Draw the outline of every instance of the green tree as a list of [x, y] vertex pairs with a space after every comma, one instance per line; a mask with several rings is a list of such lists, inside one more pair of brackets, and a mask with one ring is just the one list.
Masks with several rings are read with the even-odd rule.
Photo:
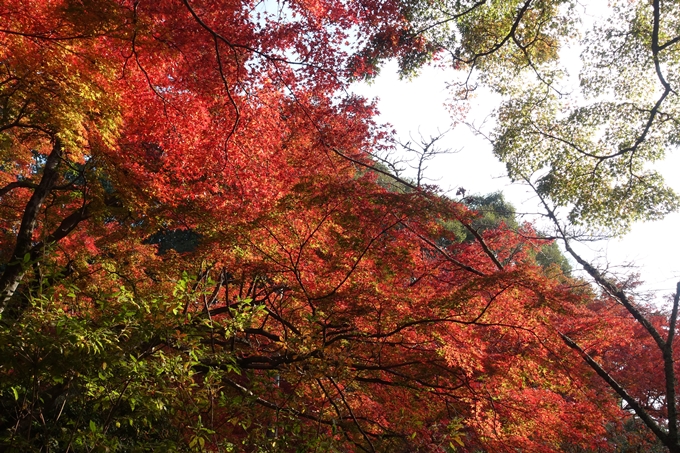
[[492, 86], [509, 96], [498, 109], [498, 126], [492, 137], [495, 152], [507, 165], [510, 176], [521, 181], [530, 179], [538, 192], [548, 200], [569, 210], [568, 217], [573, 224], [604, 227], [615, 233], [625, 232], [633, 221], [658, 219], [679, 207], [679, 199], [651, 164], [659, 162], [678, 145], [678, 110], [680, 103], [677, 93], [680, 70], [680, 53], [677, 49], [679, 23], [676, 3], [656, 0], [649, 2], [614, 2], [606, 12], [609, 16], [586, 31], [581, 41], [572, 41], [572, 46], [582, 46], [582, 66], [575, 84], [576, 75], [565, 69], [537, 66], [537, 70], [517, 72], [515, 81], [493, 81]]
[[[458, 85], [458, 95], [465, 100], [479, 85], [501, 94], [504, 98], [496, 112], [497, 127], [489, 135], [496, 154], [508, 167], [509, 175], [517, 181], [531, 180], [544, 197], [569, 210], [569, 221], [575, 224], [606, 228], [615, 233], [625, 232], [635, 220], [658, 219], [679, 206], [678, 198], [651, 166], [678, 145], [678, 24], [677, 5], [669, 1], [614, 1], [605, 8], [606, 20], [595, 22], [585, 14], [584, 6], [573, 0], [528, 0], [524, 1], [473, 2], [419, 1], [406, 2], [410, 26], [407, 35], [427, 43], [427, 54], [404, 54], [401, 69], [407, 73], [432, 58], [465, 72]], [[579, 63], [560, 61], [560, 56], [575, 48], [583, 49], [580, 72], [576, 74]]]

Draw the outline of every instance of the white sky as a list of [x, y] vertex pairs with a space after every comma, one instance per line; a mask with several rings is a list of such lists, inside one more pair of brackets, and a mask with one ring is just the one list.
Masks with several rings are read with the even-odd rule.
[[[378, 104], [381, 114], [379, 121], [392, 124], [402, 142], [408, 141], [410, 133], [418, 138], [418, 130], [426, 137], [451, 128], [452, 119], [444, 104], [450, 96], [445, 83], [453, 78], [453, 74], [442, 69], [425, 68], [417, 79], [410, 81], [398, 80], [396, 63], [389, 63], [382, 71], [380, 76], [369, 86], [363, 84], [355, 86], [355, 92], [370, 98], [378, 98]], [[655, 292], [656, 297], [663, 297], [674, 292], [676, 283], [680, 278], [680, 242], [677, 237], [680, 230], [680, 214], [674, 213], [661, 221], [636, 224], [630, 233], [623, 238], [588, 245], [579, 249], [584, 256], [616, 271], [622, 271], [621, 266], [633, 263], [645, 284], [641, 290]], [[512, 184], [505, 174], [505, 166], [493, 156], [490, 144], [474, 134], [465, 125], [459, 125], [440, 141], [441, 147], [460, 151], [454, 154], [438, 156], [430, 163], [426, 174], [445, 190], [455, 191], [458, 187], [464, 187], [468, 193], [486, 194], [500, 190], [519, 212], [534, 212], [538, 211], [537, 202], [527, 187]], [[675, 151], [659, 167], [667, 181], [680, 194], [680, 152]], [[467, 117], [469, 122], [481, 123], [496, 105], [493, 98], [481, 95]]]

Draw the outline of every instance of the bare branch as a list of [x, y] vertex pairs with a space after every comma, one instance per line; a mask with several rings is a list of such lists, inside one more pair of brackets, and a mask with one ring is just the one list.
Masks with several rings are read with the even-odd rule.
[[416, 186], [420, 188], [425, 178], [424, 174], [427, 169], [426, 163], [432, 160], [438, 155], [451, 153], [451, 149], [441, 149], [436, 146], [437, 142], [441, 140], [450, 130], [442, 132], [438, 131], [438, 135], [425, 138], [422, 133], [418, 130], [419, 139], [415, 139], [410, 134], [410, 140], [405, 143], [395, 140], [395, 142], [401, 146], [404, 151], [415, 155], [415, 164], [410, 164], [409, 160], [405, 161], [412, 169], [416, 171]]

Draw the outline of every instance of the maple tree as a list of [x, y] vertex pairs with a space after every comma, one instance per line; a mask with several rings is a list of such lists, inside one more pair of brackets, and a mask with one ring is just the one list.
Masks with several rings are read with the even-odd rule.
[[[591, 319], [593, 295], [568, 278], [556, 264], [536, 262], [548, 243], [527, 226], [485, 221], [484, 215], [425, 186], [414, 185], [375, 165], [374, 155], [386, 146], [387, 131], [374, 121], [375, 105], [344, 92], [350, 81], [374, 74], [381, 60], [395, 55], [414, 68], [440, 48], [414, 27], [420, 2], [296, 1], [289, 2], [72, 0], [31, 2], [8, 0], [0, 4], [0, 118], [1, 275], [0, 448], [4, 451], [480, 451], [560, 451], [568, 448], [613, 449], [607, 438], [608, 424], [628, 419], [598, 379], [569, 349], [555, 328], [576, 319]], [[527, 2], [516, 10], [480, 6], [460, 14], [464, 51], [504, 56], [506, 39], [541, 12], [558, 14], [549, 2]], [[479, 27], [497, 23], [498, 37], [482, 35]], [[496, 38], [502, 40], [482, 52], [476, 47]], [[395, 179], [399, 184], [388, 186], [378, 176]]]

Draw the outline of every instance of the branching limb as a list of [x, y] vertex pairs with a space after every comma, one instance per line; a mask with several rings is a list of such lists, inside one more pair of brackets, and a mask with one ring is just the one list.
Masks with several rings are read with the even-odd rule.
[[498, 259], [496, 255], [490, 248], [478, 231], [473, 228], [470, 224], [461, 221], [461, 224], [473, 235], [484, 251], [494, 264], [499, 270], [503, 270], [505, 268], [502, 264]]
[[664, 365], [665, 393], [668, 428], [668, 432], [664, 432], [661, 428], [632, 396], [590, 356], [583, 351], [575, 342], [565, 335], [560, 333], [562, 338], [568, 346], [579, 352], [584, 359], [610, 387], [620, 395], [658, 438], [668, 447], [671, 452], [680, 452], [680, 446], [678, 436], [678, 416], [677, 412], [675, 367], [672, 342], [675, 334], [680, 294], [680, 283], [678, 284], [676, 293], [674, 297], [672, 312], [670, 317], [668, 334], [665, 340], [659, 331], [638, 308], [621, 287], [604, 276], [604, 274], [575, 252], [553, 209], [548, 204], [546, 200], [534, 186], [525, 178], [539, 198], [549, 218], [553, 223], [564, 243], [566, 251], [574, 258], [602, 289], [622, 305], [628, 312], [648, 333], [652, 338], [662, 354]]
[[344, 405], [347, 409], [355, 425], [362, 435], [362, 436], [369, 446], [371, 452], [375, 453], [376, 451], [375, 447], [360, 424], [351, 407], [347, 401], [344, 394], [341, 389], [332, 377], [328, 377], [330, 381], [338, 392], [341, 398]]
[[671, 440], [669, 436], [657, 423], [638, 402], [635, 398], [628, 393], [612, 376], [603, 369], [601, 365], [588, 354], [575, 342], [571, 338], [560, 332], [560, 336], [567, 346], [578, 352], [590, 367], [619, 395], [654, 434], [668, 446], [668, 442]]
[[0, 198], [16, 188], [24, 188], [35, 189], [39, 186], [34, 183], [26, 181], [17, 181], [8, 184], [0, 189]]
[[[440, 132], [435, 136], [431, 136], [426, 139], [419, 130], [419, 139], [415, 139], [411, 134], [409, 142], [403, 143], [396, 139], [396, 143], [401, 146], [404, 151], [415, 156], [414, 159], [405, 161], [412, 169], [416, 171], [416, 185], [419, 189], [425, 179], [425, 172], [427, 168], [426, 164], [438, 155], [451, 153], [452, 151], [448, 149], [437, 148], [437, 144], [450, 130]], [[416, 161], [413, 163], [410, 161]], [[391, 166], [389, 168], [395, 168]]]
[[664, 370], [666, 381], [666, 400], [669, 432], [669, 436], [677, 444], [680, 439], [678, 437], [678, 417], [676, 397], [676, 388], [677, 382], [675, 374], [673, 343], [676, 328], [676, 324], [680, 299], [680, 281], [676, 287], [676, 292], [674, 296], [672, 312], [669, 321], [668, 333], [665, 347], [663, 348]]

